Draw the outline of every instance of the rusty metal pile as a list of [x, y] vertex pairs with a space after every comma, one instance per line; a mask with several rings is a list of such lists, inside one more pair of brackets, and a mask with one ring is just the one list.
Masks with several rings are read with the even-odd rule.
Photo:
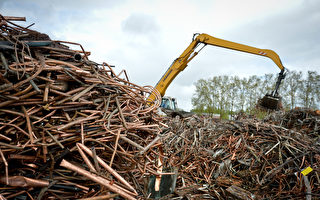
[[304, 134], [313, 135], [315, 136], [319, 135], [320, 129], [320, 110], [317, 110], [302, 108], [297, 107], [297, 108], [291, 110], [287, 112], [278, 112], [272, 113], [267, 116], [264, 121], [274, 124], [279, 125], [292, 130], [298, 131]]
[[[320, 193], [320, 136], [318, 128], [316, 133], [308, 134], [274, 124], [251, 118], [231, 121], [222, 121], [205, 117], [194, 116], [186, 119], [175, 118], [167, 124], [172, 128], [172, 134], [165, 142], [166, 153], [170, 155], [169, 164], [177, 169], [179, 174], [175, 194], [171, 194], [171, 199], [253, 199], [320, 199]], [[289, 111], [286, 116], [293, 115]], [[319, 124], [319, 115], [317, 119]]]
[[[135, 199], [139, 196], [146, 196], [144, 185], [146, 176], [153, 174], [158, 174], [155, 160], [159, 157], [157, 150], [161, 138], [167, 127], [158, 120], [155, 110], [159, 105], [159, 99], [152, 105], [146, 104], [146, 96], [151, 93], [152, 87], [141, 87], [130, 82], [125, 71], [121, 71], [118, 76], [107, 63], [98, 64], [88, 59], [89, 52], [85, 51], [80, 44], [58, 41], [53, 41], [46, 35], [18, 25], [11, 21], [16, 20], [24, 20], [24, 18], [0, 16], [0, 54], [1, 58], [0, 75], [0, 199], [95, 199], [104, 199], [119, 196], [126, 199]], [[78, 46], [80, 50], [71, 50], [68, 45]]]

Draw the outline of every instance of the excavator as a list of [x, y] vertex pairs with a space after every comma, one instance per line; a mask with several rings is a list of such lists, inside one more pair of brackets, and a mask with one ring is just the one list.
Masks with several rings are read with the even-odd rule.
[[[283, 65], [278, 54], [271, 50], [267, 49], [262, 49], [242, 44], [229, 41], [211, 36], [204, 33], [200, 34], [198, 33], [193, 35], [193, 38], [190, 44], [178, 58], [176, 58], [158, 82], [155, 87], [152, 93], [148, 96], [147, 102], [152, 103], [156, 98], [157, 94], [160, 94], [162, 98], [162, 102], [160, 106], [168, 109], [175, 110], [177, 109], [176, 100], [173, 98], [164, 96], [166, 91], [168, 87], [178, 74], [186, 68], [188, 63], [207, 45], [211, 45], [215, 46], [229, 49], [248, 53], [266, 57], [270, 58], [278, 67], [280, 70], [274, 90], [270, 94], [266, 94], [263, 98], [259, 100], [259, 106], [266, 109], [277, 110], [281, 107], [281, 98], [278, 93], [279, 87], [286, 74], [286, 69]], [[203, 44], [201, 48], [196, 52], [196, 49], [202, 44]]]

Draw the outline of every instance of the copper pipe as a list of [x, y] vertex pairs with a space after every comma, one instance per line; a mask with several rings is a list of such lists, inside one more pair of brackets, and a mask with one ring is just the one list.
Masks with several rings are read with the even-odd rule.
[[[13, 177], [9, 177], [8, 180], [9, 184], [7, 185], [18, 187], [45, 187], [49, 185], [49, 181], [34, 179], [22, 176], [11, 176]], [[6, 184], [6, 177], [0, 177], [0, 182], [4, 184]]]
[[[135, 189], [121, 176], [113, 169], [108, 165], [98, 156], [96, 158], [100, 165], [101, 165], [108, 171], [123, 184], [125, 185], [131, 190], [136, 193]], [[80, 144], [82, 143], [78, 143], [76, 144], [80, 146], [78, 147], [80, 147], [88, 154], [92, 157], [93, 157], [93, 152], [88, 148], [84, 145]]]
[[75, 165], [74, 165], [67, 161], [63, 159], [60, 165], [61, 166], [76, 172], [88, 178], [93, 181], [98, 183], [106, 187], [111, 191], [116, 193], [125, 198], [131, 200], [135, 200], [137, 199], [133, 197], [127, 193], [117, 187], [113, 186], [116, 184], [111, 184], [110, 181], [90, 172], [87, 171]]

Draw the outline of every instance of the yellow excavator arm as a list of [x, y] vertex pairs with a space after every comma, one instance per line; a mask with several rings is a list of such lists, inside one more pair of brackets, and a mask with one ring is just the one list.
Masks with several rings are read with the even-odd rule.
[[[230, 49], [244, 52], [258, 55], [268, 57], [279, 67], [281, 71], [278, 80], [276, 88], [272, 95], [277, 95], [277, 91], [282, 79], [284, 78], [284, 73], [283, 75], [285, 69], [277, 53], [271, 50], [267, 49], [261, 49], [254, 47], [249, 46], [213, 37], [207, 34], [195, 34], [193, 39], [189, 46], [185, 50], [178, 58], [174, 60], [170, 67], [169, 67], [165, 73], [161, 78], [155, 87], [155, 88], [160, 94], [162, 98], [166, 91], [166, 90], [173, 80], [179, 73], [185, 69], [187, 65], [198, 53], [205, 45], [211, 45]], [[156, 99], [155, 91], [147, 98], [148, 102], [152, 102]], [[200, 44], [205, 44], [199, 51], [195, 51]]]

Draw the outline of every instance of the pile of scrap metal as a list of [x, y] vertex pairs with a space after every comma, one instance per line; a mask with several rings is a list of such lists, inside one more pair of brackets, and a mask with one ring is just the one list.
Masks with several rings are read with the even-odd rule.
[[[52, 40], [46, 35], [13, 23], [13, 20], [25, 20], [21, 18], [0, 16], [0, 156], [0, 199], [84, 199], [94, 197], [107, 199], [118, 196], [127, 199], [136, 199], [140, 197], [147, 197], [147, 191], [144, 187], [145, 183], [150, 175], [160, 176], [161, 172], [156, 161], [162, 156], [158, 151], [161, 145], [160, 140], [166, 134], [167, 126], [158, 120], [157, 109], [161, 99], [160, 95], [153, 105], [146, 105], [146, 97], [151, 93], [152, 87], [142, 87], [132, 83], [128, 80], [126, 72], [122, 71], [117, 75], [108, 63], [98, 64], [88, 59], [89, 52], [85, 51], [80, 44]], [[72, 50], [67, 45], [79, 46], [79, 50]]]
[[292, 124], [286, 128], [272, 121], [266, 122], [252, 118], [247, 118], [238, 120], [218, 121], [209, 117], [197, 116], [182, 119], [176, 118], [167, 122], [171, 129], [171, 134], [165, 142], [164, 152], [171, 156], [165, 162], [177, 170], [179, 175], [176, 181], [176, 192], [170, 195], [170, 199], [291, 199], [318, 199], [320, 195], [320, 146], [319, 119], [318, 111], [306, 110], [292, 110], [282, 114], [283, 124]]
[[[250, 118], [242, 118], [232, 121], [221, 121], [209, 116], [192, 116], [180, 119], [179, 116], [162, 118], [156, 114], [162, 97], [157, 96], [154, 104], [148, 104], [146, 99], [152, 91], [152, 87], [143, 87], [130, 82], [125, 71], [116, 74], [112, 67], [106, 63], [98, 64], [88, 59], [90, 53], [84, 50], [80, 44], [52, 40], [45, 34], [17, 25], [13, 21], [26, 19], [15, 17], [5, 17], [0, 15], [0, 168], [0, 199], [117, 199], [146, 199], [151, 198], [174, 199], [305, 199], [320, 198], [320, 166], [319, 111], [305, 110], [295, 110], [285, 113], [281, 112], [263, 121]], [[79, 50], [70, 49], [71, 45]]]
[[271, 113], [263, 120], [266, 122], [278, 125], [292, 130], [299, 131], [300, 133], [307, 134], [312, 134], [316, 136], [319, 135], [320, 131], [320, 110], [316, 110], [308, 108], [304, 108], [296, 107], [297, 108], [291, 110], [287, 112], [277, 112]]

